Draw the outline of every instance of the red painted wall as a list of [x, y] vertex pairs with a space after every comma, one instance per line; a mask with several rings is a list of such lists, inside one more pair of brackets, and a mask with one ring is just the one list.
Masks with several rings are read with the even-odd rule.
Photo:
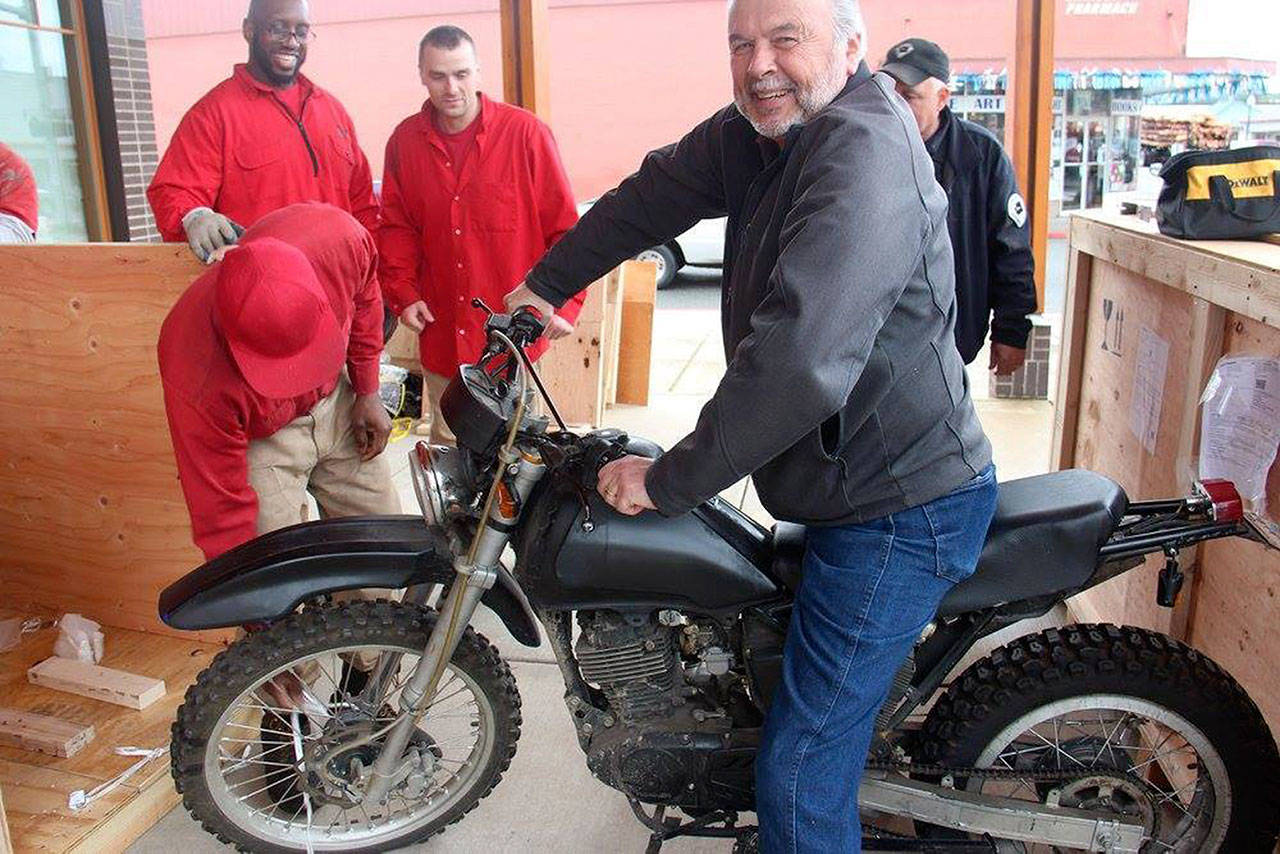
[[[669, 142], [731, 99], [724, 38], [725, 8], [723, 0], [627, 0], [552, 1], [549, 28], [551, 47], [551, 121], [578, 199], [595, 197], [632, 171], [646, 151]], [[386, 138], [400, 120], [420, 107], [425, 95], [416, 71], [416, 48], [421, 36], [433, 26], [449, 22], [466, 28], [478, 43], [485, 93], [502, 98], [500, 26], [496, 0], [434, 0], [429, 4], [391, 0], [362, 1], [358, 13], [334, 14], [334, 7], [357, 4], [315, 1], [311, 6], [317, 34], [303, 72], [335, 94], [353, 116], [360, 142], [379, 177]], [[186, 109], [247, 56], [240, 29], [246, 2], [215, 0], [199, 7], [162, 0], [143, 0], [157, 137], [162, 150]], [[419, 11], [426, 5], [441, 13], [424, 16]]]
[[[695, 123], [732, 99], [725, 43], [726, 0], [549, 0], [551, 120], [578, 198], [595, 197], [634, 169], [645, 152], [675, 139]], [[337, 95], [353, 116], [363, 148], [380, 176], [385, 140], [398, 121], [419, 107], [425, 95], [416, 75], [416, 45], [427, 29], [445, 22], [464, 26], [477, 40], [487, 94], [501, 98], [502, 78], [498, 0], [312, 0], [317, 36], [304, 71], [314, 80]], [[239, 29], [247, 0], [207, 0], [201, 4], [143, 0], [158, 142], [164, 147], [185, 110], [247, 54]], [[1012, 65], [1015, 0], [864, 0], [872, 62], [876, 65], [889, 46], [906, 36], [923, 36], [942, 43], [959, 69], [1000, 71]], [[1057, 0], [1056, 52], [1062, 67], [1124, 68], [1126, 62], [1172, 66], [1185, 53], [1188, 0], [1139, 0], [1136, 16], [1067, 16], [1067, 0]]]

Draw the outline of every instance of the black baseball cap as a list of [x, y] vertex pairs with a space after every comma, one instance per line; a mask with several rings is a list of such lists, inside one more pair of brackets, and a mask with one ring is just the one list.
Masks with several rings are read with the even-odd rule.
[[949, 82], [950, 74], [949, 57], [936, 43], [921, 38], [911, 38], [900, 42], [889, 49], [881, 70], [908, 86], [915, 86], [930, 76], [945, 82]]

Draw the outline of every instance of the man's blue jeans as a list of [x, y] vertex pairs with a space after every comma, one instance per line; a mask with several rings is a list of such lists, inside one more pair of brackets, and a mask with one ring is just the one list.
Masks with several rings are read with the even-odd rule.
[[993, 466], [951, 493], [938, 499], [865, 524], [808, 528], [802, 578], [786, 639], [781, 680], [769, 711], [756, 767], [757, 806], [762, 851], [771, 854], [799, 852], [846, 854], [862, 850], [857, 795], [877, 714], [897, 670], [953, 585], [973, 573], [994, 510], [997, 490]]

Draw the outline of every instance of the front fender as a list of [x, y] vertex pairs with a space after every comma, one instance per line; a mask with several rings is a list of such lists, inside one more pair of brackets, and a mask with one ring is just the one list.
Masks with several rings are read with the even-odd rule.
[[[159, 599], [159, 617], [170, 627], [185, 630], [204, 630], [279, 619], [294, 611], [303, 601], [327, 593], [364, 588], [402, 588], [421, 583], [450, 583], [456, 576], [452, 556], [443, 535], [427, 527], [419, 515], [334, 518], [292, 526], [264, 534], [200, 566], [165, 589]], [[500, 569], [498, 583], [484, 594], [483, 603], [494, 611], [518, 641], [533, 648], [541, 644], [536, 619], [519, 585], [505, 569]]]

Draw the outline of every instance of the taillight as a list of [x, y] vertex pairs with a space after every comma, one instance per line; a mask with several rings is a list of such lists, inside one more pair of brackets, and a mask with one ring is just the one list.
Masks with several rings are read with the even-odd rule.
[[1208, 479], [1195, 482], [1194, 490], [1196, 495], [1208, 500], [1210, 507], [1210, 515], [1216, 522], [1238, 522], [1244, 519], [1243, 503], [1238, 491], [1231, 481], [1223, 479]]

